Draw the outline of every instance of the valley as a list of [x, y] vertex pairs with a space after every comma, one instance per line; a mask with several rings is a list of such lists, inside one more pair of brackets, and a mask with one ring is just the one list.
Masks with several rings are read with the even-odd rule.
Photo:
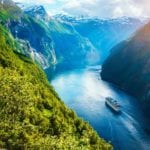
[[[68, 14], [63, 11], [51, 15], [48, 7], [41, 2], [36, 5], [32, 5], [10, 0], [0, 0], [0, 149], [10, 149], [14, 150], [19, 149], [64, 150], [136, 150], [148, 150], [150, 146], [150, 118], [149, 120], [150, 112], [150, 58], [150, 26], [149, 19], [145, 16], [141, 17], [129, 16], [124, 16], [105, 18], [101, 18], [97, 16], [73, 16]], [[121, 106], [121, 113], [117, 114], [112, 111], [105, 103], [106, 97], [110, 97], [118, 101]]]

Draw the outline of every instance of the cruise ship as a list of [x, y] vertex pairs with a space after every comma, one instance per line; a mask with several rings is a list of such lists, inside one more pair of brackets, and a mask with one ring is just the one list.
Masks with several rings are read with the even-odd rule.
[[120, 106], [117, 101], [110, 97], [106, 97], [105, 99], [107, 99], [105, 101], [106, 105], [114, 111], [118, 113], [121, 111], [120, 108]]

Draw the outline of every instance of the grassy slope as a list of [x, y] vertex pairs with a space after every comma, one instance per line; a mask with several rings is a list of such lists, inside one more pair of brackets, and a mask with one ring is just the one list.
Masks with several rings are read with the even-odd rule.
[[22, 55], [16, 52], [16, 45], [13, 38], [7, 30], [0, 24], [0, 87], [0, 148], [17, 149], [71, 149], [75, 150], [82, 149], [111, 149], [112, 147], [99, 137], [91, 127], [86, 123], [83, 120], [79, 119], [73, 111], [67, 108], [49, 84], [44, 74], [39, 67], [29, 59]]

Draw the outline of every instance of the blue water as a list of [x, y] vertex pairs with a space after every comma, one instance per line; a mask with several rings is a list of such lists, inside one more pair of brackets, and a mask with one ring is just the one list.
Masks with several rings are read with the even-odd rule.
[[[145, 128], [150, 125], [149, 119], [144, 117], [146, 116], [142, 112], [140, 107], [135, 99], [122, 91], [113, 86], [113, 85], [103, 81], [100, 79], [98, 70], [89, 68], [85, 68], [87, 69], [69, 71], [62, 72], [54, 76], [51, 82], [57, 92], [65, 103], [77, 113], [81, 117], [85, 120], [89, 122], [93, 128], [97, 131], [99, 135], [107, 141], [111, 141], [112, 144], [116, 150], [146, 150], [150, 149], [150, 136], [145, 132]], [[113, 113], [105, 104], [105, 97], [110, 96], [117, 100], [121, 105], [122, 113], [118, 115]]]

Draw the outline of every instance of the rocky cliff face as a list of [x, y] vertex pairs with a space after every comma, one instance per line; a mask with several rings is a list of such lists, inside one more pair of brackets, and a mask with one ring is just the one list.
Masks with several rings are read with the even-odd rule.
[[134, 95], [144, 102], [148, 105], [150, 106], [150, 66], [150, 23], [149, 23], [141, 29], [131, 38], [121, 43], [112, 49], [112, 53], [104, 63], [102, 69], [102, 74], [101, 72], [102, 79], [109, 81], [114, 83], [125, 90]]
[[[16, 40], [21, 41], [20, 45], [23, 45], [23, 43], [27, 43], [25, 44], [28, 45], [29, 50], [25, 53], [31, 55], [31, 57], [43, 66], [43, 68], [50, 67], [50, 65], [52, 65], [56, 63], [56, 57], [55, 53], [51, 36], [48, 33], [44, 27], [45, 24], [41, 22], [34, 19], [35, 18], [28, 17], [26, 18], [25, 16], [17, 20], [15, 20], [11, 21], [9, 27], [13, 35], [15, 36]], [[24, 42], [21, 42], [22, 40]]]
[[[47, 32], [46, 26], [44, 22], [42, 19], [34, 17], [35, 16], [30, 16], [24, 13], [20, 8], [16, 6], [16, 4], [11, 1], [8, 0], [8, 1], [1, 2], [1, 6], [0, 4], [1, 9], [0, 16], [1, 24], [2, 24], [9, 29], [19, 44], [18, 46], [23, 48], [21, 49], [23, 49], [22, 53], [31, 57], [37, 62], [44, 68], [50, 67], [52, 65], [56, 63], [56, 57], [55, 52], [53, 46], [52, 39], [49, 33], [50, 32]], [[36, 11], [34, 11], [36, 15], [38, 13], [39, 9]], [[42, 14], [45, 15], [47, 14]]]

